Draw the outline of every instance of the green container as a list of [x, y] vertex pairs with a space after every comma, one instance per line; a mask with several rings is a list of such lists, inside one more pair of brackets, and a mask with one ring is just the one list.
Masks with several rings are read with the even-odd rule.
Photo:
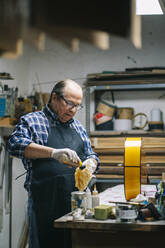
[[101, 204], [103, 205], [100, 205], [94, 208], [94, 215], [95, 219], [101, 220], [105, 220], [108, 219], [109, 216], [112, 210], [112, 207], [107, 205]]

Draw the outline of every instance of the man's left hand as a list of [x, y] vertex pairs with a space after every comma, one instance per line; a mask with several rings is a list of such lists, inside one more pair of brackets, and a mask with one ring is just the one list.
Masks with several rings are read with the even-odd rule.
[[92, 174], [95, 172], [97, 164], [96, 160], [92, 158], [88, 158], [90, 159], [85, 160], [82, 165], [85, 166], [87, 167], [85, 168], [89, 168], [88, 169], [91, 173]]

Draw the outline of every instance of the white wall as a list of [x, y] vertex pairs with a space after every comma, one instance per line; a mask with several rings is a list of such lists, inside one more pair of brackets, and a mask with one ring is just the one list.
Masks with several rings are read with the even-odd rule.
[[[8, 83], [11, 87], [16, 85], [18, 86], [20, 95], [27, 95], [31, 93], [33, 85], [37, 83], [36, 73], [38, 74], [40, 82], [48, 82], [61, 80], [67, 78], [71, 78], [76, 79], [81, 85], [85, 80], [86, 75], [90, 73], [99, 73], [103, 71], [120, 71], [133, 67], [144, 67], [165, 66], [165, 16], [145, 16], [142, 20], [142, 33], [143, 31], [142, 49], [138, 50], [132, 45], [131, 41], [114, 36], [110, 36], [110, 49], [107, 51], [103, 51], [93, 46], [83, 42], [80, 42], [80, 51], [77, 53], [72, 53], [71, 50], [62, 43], [57, 40], [53, 40], [49, 38], [46, 39], [46, 47], [44, 52], [40, 53], [26, 44], [24, 46], [23, 56], [15, 60], [0, 59], [0, 72], [9, 72], [16, 80], [4, 82], [2, 83]], [[23, 224], [25, 212], [24, 204], [26, 203], [26, 195], [23, 189], [23, 177], [19, 182], [12, 181], [15, 185], [14, 190], [14, 199], [18, 198], [13, 205], [14, 206], [13, 213], [13, 225], [14, 229], [13, 238], [13, 248], [17, 248], [18, 238]], [[141, 97], [139, 97], [138, 102], [135, 99], [136, 93], [132, 94], [122, 94], [123, 100], [120, 99], [117, 103], [122, 106], [131, 106], [135, 107], [137, 113], [142, 110], [149, 114], [152, 107], [155, 103], [154, 99], [157, 98], [158, 104], [163, 111], [164, 109], [164, 98], [162, 98], [161, 103], [158, 99], [159, 95], [154, 96], [148, 95], [146, 104], [146, 94], [141, 93]], [[21, 169], [20, 161], [16, 159], [13, 169], [14, 171], [14, 175], [18, 175], [23, 169]], [[5, 230], [5, 234], [0, 235], [0, 248], [5, 248], [9, 246], [2, 246], [4, 240], [8, 237], [7, 230]], [[85, 125], [85, 110], [77, 114], [77, 118]], [[42, 84], [42, 92], [47, 92], [51, 90], [53, 84]], [[19, 226], [19, 230], [17, 232], [15, 226]]]

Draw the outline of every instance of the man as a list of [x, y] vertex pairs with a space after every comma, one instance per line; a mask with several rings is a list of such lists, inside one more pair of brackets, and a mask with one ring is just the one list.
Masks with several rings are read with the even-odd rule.
[[97, 156], [93, 151], [85, 130], [78, 120], [73, 118], [77, 110], [81, 108], [82, 96], [83, 98], [82, 88], [73, 80], [67, 79], [56, 84], [52, 90], [49, 102], [41, 111], [30, 113], [21, 117], [20, 121], [11, 135], [8, 144], [10, 154], [22, 158], [24, 166], [27, 171], [25, 186], [29, 196], [28, 206], [29, 220], [29, 248], [44, 248], [55, 247], [55, 243], [60, 242], [60, 247], [65, 246], [64, 241], [67, 240], [68, 233], [64, 230], [55, 230], [53, 227], [53, 220], [65, 214], [70, 211], [70, 195], [72, 191], [76, 190], [74, 178], [75, 168], [79, 165], [80, 159], [86, 165], [90, 166], [92, 172], [98, 169], [99, 164], [99, 160]]

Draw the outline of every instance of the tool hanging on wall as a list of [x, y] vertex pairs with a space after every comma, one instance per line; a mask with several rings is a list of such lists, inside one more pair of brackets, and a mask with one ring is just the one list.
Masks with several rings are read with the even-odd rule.
[[141, 138], [126, 138], [125, 142], [124, 167], [124, 182], [125, 194], [126, 200], [129, 200], [133, 198], [136, 198], [137, 195], [141, 193], [141, 142]]
[[38, 95], [39, 103], [39, 107], [41, 110], [44, 105], [43, 95], [42, 92], [40, 83], [38, 74], [36, 71], [35, 75], [36, 73], [37, 83], [37, 84], [39, 88], [39, 92], [36, 92], [37, 97]]

